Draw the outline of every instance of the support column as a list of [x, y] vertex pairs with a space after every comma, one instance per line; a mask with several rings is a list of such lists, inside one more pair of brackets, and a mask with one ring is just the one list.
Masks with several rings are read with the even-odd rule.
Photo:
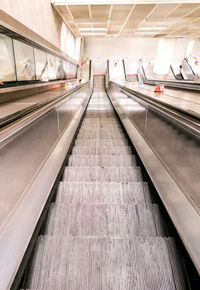
[[156, 56], [154, 67], [153, 71], [154, 71], [155, 74], [164, 75], [168, 74], [174, 51], [176, 43], [176, 39], [166, 39], [164, 38], [159, 40]]

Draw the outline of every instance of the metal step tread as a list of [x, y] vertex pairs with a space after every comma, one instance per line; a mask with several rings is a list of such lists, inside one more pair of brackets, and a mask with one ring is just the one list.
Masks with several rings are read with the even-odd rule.
[[73, 203], [89, 204], [92, 203], [105, 203], [110, 204], [108, 203], [122, 204], [126, 203], [131, 204], [148, 203], [152, 203], [152, 201], [149, 190], [147, 182], [131, 182], [127, 183], [105, 182], [60, 182], [59, 187], [57, 193], [56, 202], [68, 205], [68, 204]]
[[79, 146], [75, 145], [72, 150], [72, 155], [132, 155], [132, 151], [130, 146], [114, 146], [110, 147], [104, 146], [84, 146]]
[[[143, 180], [141, 169], [137, 165], [125, 134], [121, 128], [113, 109], [104, 91], [99, 93], [97, 88], [91, 99], [76, 140], [63, 175], [63, 180], [59, 185], [55, 202], [51, 206], [47, 220], [46, 235], [38, 238], [29, 279], [29, 290], [61, 290], [65, 289], [72, 290], [78, 289], [101, 290], [167, 290], [188, 289], [185, 280], [185, 274], [181, 259], [177, 250], [173, 239], [165, 237], [167, 233], [158, 206], [152, 202], [148, 186]], [[97, 81], [101, 79], [93, 78], [102, 89], [103, 85]]]
[[97, 138], [102, 139], [100, 138], [105, 139], [124, 139], [125, 137], [126, 136], [122, 133], [112, 133], [106, 134], [103, 132], [93, 133], [88, 132], [86, 133], [79, 133], [77, 136], [77, 138], [88, 139], [99, 139]]
[[141, 171], [139, 167], [104, 167], [106, 168], [98, 167], [66, 167], [63, 177], [63, 181], [87, 181], [91, 182], [96, 181], [121, 182], [142, 181], [142, 176]]
[[103, 154], [105, 155], [70, 155], [69, 158], [68, 162], [68, 166], [78, 166], [82, 167], [85, 166], [89, 167], [93, 166], [108, 167], [113, 167], [117, 166], [118, 167], [122, 166], [124, 167], [128, 166], [129, 167], [133, 166], [137, 167], [136, 159], [134, 155], [107, 155]]
[[[179, 272], [174, 268], [173, 257], [173, 249], [175, 246], [171, 238], [151, 237], [136, 237], [129, 239], [120, 239], [85, 237], [75, 237], [45, 236], [39, 238], [35, 257], [34, 258], [30, 281], [30, 285], [29, 289], [47, 290], [64, 289], [82, 289], [97, 290], [101, 289], [146, 290], [156, 290], [154, 289], [164, 290], [168, 289], [173, 290], [182, 289], [180, 290], [188, 289], [184, 281], [184, 270], [180, 267]], [[180, 259], [178, 264], [181, 265]]]
[[46, 235], [70, 235], [75, 236], [112, 237], [125, 238], [136, 236], [160, 236], [164, 235], [164, 230], [162, 226], [158, 206], [155, 204], [138, 204], [140, 205], [123, 204], [65, 204], [57, 202], [51, 208], [46, 229]]
[[123, 146], [128, 145], [128, 140], [126, 139], [87, 139], [77, 138], [75, 141], [75, 145], [78, 146]]

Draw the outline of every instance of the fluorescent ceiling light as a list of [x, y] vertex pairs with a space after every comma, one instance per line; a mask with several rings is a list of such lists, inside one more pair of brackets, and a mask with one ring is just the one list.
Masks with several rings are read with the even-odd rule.
[[84, 35], [105, 35], [105, 33], [104, 32], [100, 33], [102, 32], [85, 32], [81, 34]]
[[90, 27], [86, 28], [79, 28], [79, 31], [106, 31], [106, 28], [93, 28]]
[[168, 28], [166, 27], [138, 27], [138, 30], [144, 31], [149, 30], [154, 30], [152, 31], [158, 30], [162, 30]]

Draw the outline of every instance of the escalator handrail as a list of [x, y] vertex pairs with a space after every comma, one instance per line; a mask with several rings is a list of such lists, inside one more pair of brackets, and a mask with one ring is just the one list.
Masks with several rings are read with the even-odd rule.
[[109, 63], [110, 63], [108, 59], [107, 61], [107, 71], [108, 81], [110, 81], [110, 74]]
[[186, 57], [185, 59], [184, 57], [183, 62], [186, 62], [187, 65], [190, 69], [194, 77], [196, 76], [196, 75], [192, 67], [189, 63]]
[[[170, 63], [170, 68], [175, 78], [179, 81], [180, 81], [177, 77], [177, 76], [174, 71], [173, 67]], [[182, 76], [181, 72], [180, 75]]]
[[122, 59], [123, 69], [126, 82], [127, 80], [126, 68], [124, 59]]
[[89, 63], [89, 80], [91, 80], [91, 76], [92, 64], [92, 60], [90, 60]]

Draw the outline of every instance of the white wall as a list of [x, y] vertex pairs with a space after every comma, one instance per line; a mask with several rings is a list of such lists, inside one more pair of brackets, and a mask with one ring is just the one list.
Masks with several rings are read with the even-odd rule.
[[199, 40], [195, 40], [192, 52], [192, 56], [198, 56], [196, 55], [200, 56], [200, 41]]
[[[89, 38], [85, 40], [85, 58], [93, 59], [93, 65], [96, 72], [101, 73], [105, 72], [106, 66], [106, 59], [115, 59], [116, 61], [119, 59], [125, 58], [129, 61], [139, 61], [137, 60], [144, 57], [147, 59], [153, 60], [156, 56], [157, 47], [159, 38], [125, 38], [115, 39], [93, 38]], [[187, 37], [182, 39], [177, 39], [172, 60], [173, 61], [179, 61], [181, 62], [184, 56], [188, 41]]]
[[80, 44], [80, 42], [77, 42], [74, 36], [66, 25], [52, 7], [49, 0], [0, 0], [0, 9], [1, 9], [8, 14], [26, 26], [57, 47], [74, 59], [78, 60], [79, 56], [79, 49], [75, 46]]
[[94, 72], [99, 73], [104, 73], [106, 69], [106, 63], [107, 59], [112, 59], [117, 61], [123, 58], [127, 58], [133, 61], [137, 61], [140, 58], [147, 55], [150, 59], [154, 57], [154, 53], [156, 49], [158, 41], [156, 38], [154, 41], [149, 41], [149, 39], [136, 38], [128, 39], [130, 38], [113, 39], [93, 38], [89, 38], [85, 40], [85, 58], [92, 59], [93, 63]]
[[158, 39], [152, 39], [154, 40], [149, 39], [139, 38], [127, 38], [111, 39], [97, 38], [93, 38], [89, 39], [89, 38], [85, 40], [85, 56], [88, 57], [94, 58], [98, 56], [100, 56], [108, 59], [115, 58], [123, 58], [127, 56], [128, 57], [133, 58], [131, 59], [136, 60], [146, 55], [150, 58], [154, 57], [155, 50], [157, 47]]
[[154, 66], [153, 71], [155, 74], [159, 74], [164, 75], [169, 73], [170, 67], [173, 57], [176, 45], [177, 40], [173, 38], [169, 39], [164, 38], [160, 38], [157, 48], [156, 56]]
[[176, 43], [173, 56], [172, 59], [173, 62], [182, 62], [183, 58], [184, 58], [187, 47], [188, 42], [191, 40], [187, 38], [180, 38], [176, 40]]

